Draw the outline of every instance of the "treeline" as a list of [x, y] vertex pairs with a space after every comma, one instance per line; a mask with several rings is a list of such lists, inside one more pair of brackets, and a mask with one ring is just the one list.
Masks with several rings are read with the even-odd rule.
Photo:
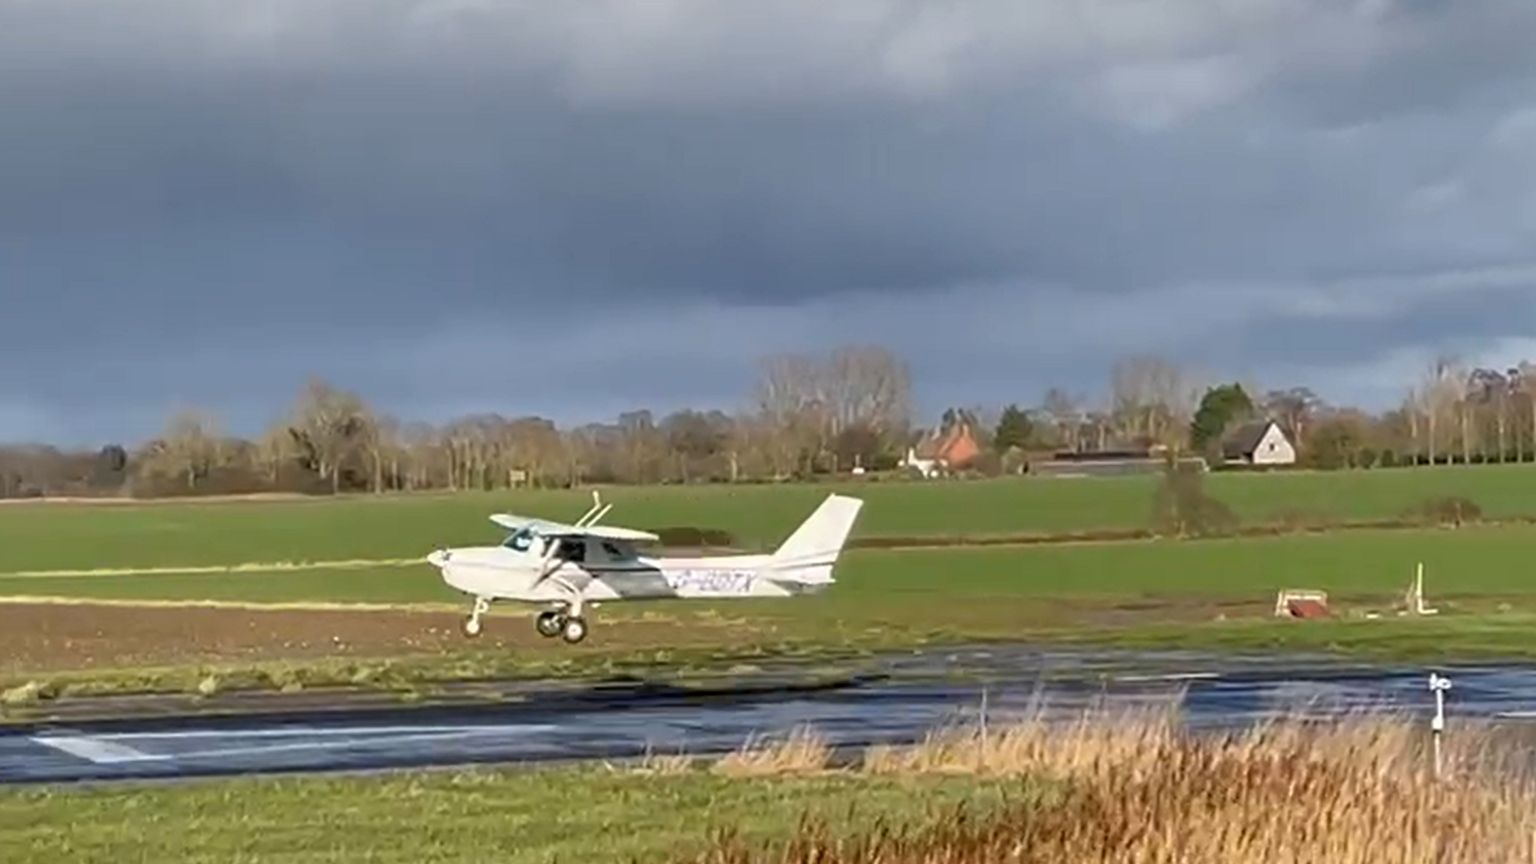
[[1235, 428], [1253, 419], [1274, 419], [1296, 444], [1302, 465], [1319, 468], [1366, 468], [1452, 462], [1536, 461], [1536, 364], [1502, 370], [1467, 368], [1448, 358], [1435, 363], [1396, 409], [1379, 413], [1328, 404], [1307, 388], [1265, 390], [1238, 382], [1209, 387], [1160, 357], [1129, 357], [1113, 365], [1106, 399], [1096, 403], [1054, 388], [1035, 406], [954, 406], [932, 423], [915, 422], [908, 369], [902, 358], [879, 346], [851, 346], [822, 355], [783, 355], [763, 360], [748, 412], [682, 410], [659, 417], [640, 409], [609, 422], [562, 428], [548, 418], [476, 414], [439, 425], [406, 422], [379, 412], [356, 394], [319, 380], [310, 381], [284, 416], [253, 440], [227, 433], [209, 411], [185, 411], [170, 419], [160, 436], [132, 447], [113, 445], [96, 452], [69, 452], [45, 445], [0, 446], [0, 498], [76, 495], [164, 496], [280, 492], [322, 493], [557, 487], [602, 483], [764, 482], [844, 473], [856, 467], [875, 472], [892, 470], [921, 438], [964, 425], [982, 451], [967, 470], [982, 474], [1024, 470], [1031, 459], [1056, 452], [1166, 448], [1203, 453], [1219, 463], [1222, 444]]
[[1004, 412], [1009, 442], [1030, 449], [1046, 447], [1077, 451], [1159, 446], [1203, 455], [1214, 462], [1222, 461], [1223, 446], [1234, 429], [1254, 420], [1274, 420], [1297, 448], [1300, 466], [1321, 469], [1368, 468], [1442, 464], [1474, 464], [1536, 461], [1536, 364], [1525, 362], [1502, 370], [1467, 366], [1455, 358], [1436, 358], [1396, 408], [1380, 412], [1326, 402], [1308, 387], [1264, 390], [1241, 381], [1205, 386], [1161, 358], [1144, 356], [1122, 359], [1113, 367], [1107, 404], [1094, 407], [1059, 390], [1051, 390], [1038, 408], [1027, 410], [1012, 406]]
[[755, 410], [743, 413], [685, 410], [659, 416], [644, 410], [625, 413], [612, 422], [561, 428], [548, 418], [479, 414], [438, 425], [406, 422], [379, 412], [356, 394], [317, 379], [310, 381], [285, 415], [254, 440], [228, 434], [210, 411], [184, 411], [169, 420], [161, 435], [130, 449], [115, 444], [96, 453], [74, 453], [43, 445], [0, 446], [0, 497], [126, 494], [136, 496], [239, 494], [273, 491], [310, 493], [558, 487], [596, 483], [735, 482], [777, 480], [841, 471], [845, 466], [894, 467], [911, 428], [910, 376], [904, 361], [882, 347], [850, 346], [822, 355], [782, 355], [763, 360], [755, 394]]

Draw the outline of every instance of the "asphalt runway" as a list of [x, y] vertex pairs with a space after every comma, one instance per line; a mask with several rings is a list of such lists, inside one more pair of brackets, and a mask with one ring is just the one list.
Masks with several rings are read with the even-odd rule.
[[[975, 721], [984, 702], [990, 723], [1044, 711], [1047, 716], [1075, 716], [1089, 706], [1157, 706], [1181, 698], [1185, 723], [1198, 727], [1245, 725], [1282, 714], [1324, 717], [1362, 710], [1409, 711], [1428, 719], [1434, 701], [1427, 687], [1430, 667], [1380, 667], [1315, 660], [1217, 657], [1195, 654], [1128, 654], [981, 648], [877, 658], [869, 676], [823, 690], [692, 695], [667, 690], [554, 691], [503, 704], [327, 710], [41, 724], [0, 730], [0, 783], [21, 783], [189, 778], [227, 775], [371, 770], [492, 763], [528, 763], [597, 758], [625, 759], [651, 752], [702, 755], [729, 751], [752, 739], [809, 724], [837, 746], [910, 741], [944, 724]], [[1536, 719], [1536, 666], [1435, 667], [1455, 682], [1447, 703], [1449, 717], [1499, 719], [1513, 724]]]

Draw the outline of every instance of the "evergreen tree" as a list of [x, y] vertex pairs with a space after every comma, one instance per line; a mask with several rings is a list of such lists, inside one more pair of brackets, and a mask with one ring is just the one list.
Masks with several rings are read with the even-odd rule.
[[1235, 423], [1249, 419], [1254, 414], [1254, 406], [1249, 396], [1240, 384], [1234, 383], [1211, 388], [1205, 394], [1191, 424], [1191, 444], [1197, 450], [1204, 450], [1219, 443], [1229, 428]]
[[999, 420], [994, 437], [994, 444], [997, 451], [1002, 452], [1012, 447], [1025, 448], [1033, 434], [1032, 424], [1028, 414], [1016, 405], [1011, 404], [1004, 409]]

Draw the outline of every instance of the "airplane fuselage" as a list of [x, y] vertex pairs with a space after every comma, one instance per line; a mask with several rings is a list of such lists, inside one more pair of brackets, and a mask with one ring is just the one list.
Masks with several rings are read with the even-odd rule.
[[549, 638], [557, 635], [574, 645], [586, 636], [585, 608], [605, 602], [676, 599], [733, 599], [787, 597], [818, 593], [833, 583], [833, 568], [862, 504], [858, 499], [831, 494], [773, 553], [694, 557], [649, 555], [638, 553], [636, 543], [660, 540], [654, 533], [594, 524], [606, 511], [594, 494], [594, 508], [573, 526], [498, 513], [491, 520], [514, 531], [500, 545], [442, 549], [427, 556], [448, 586], [474, 598], [474, 606], [464, 625], [465, 634], [472, 637], [482, 632], [481, 616], [498, 600], [549, 606], [537, 618], [538, 633]]
[[578, 592], [587, 602], [654, 599], [720, 599], [796, 596], [819, 591], [832, 583], [831, 567], [820, 567], [798, 572], [791, 580], [769, 567], [768, 555], [746, 555], [703, 557], [661, 557], [639, 556], [610, 562], [560, 562], [546, 573], [539, 558], [501, 547], [474, 547], [454, 549], [444, 557], [438, 552], [432, 561], [440, 568], [445, 583], [464, 594], [490, 599], [532, 603], [562, 603]]

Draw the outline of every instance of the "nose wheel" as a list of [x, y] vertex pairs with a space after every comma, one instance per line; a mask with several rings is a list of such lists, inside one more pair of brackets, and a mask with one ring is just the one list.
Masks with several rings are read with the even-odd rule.
[[480, 636], [483, 631], [482, 616], [490, 609], [490, 602], [484, 598], [476, 598], [474, 605], [470, 614], [463, 623], [461, 629], [465, 637], [474, 638]]

